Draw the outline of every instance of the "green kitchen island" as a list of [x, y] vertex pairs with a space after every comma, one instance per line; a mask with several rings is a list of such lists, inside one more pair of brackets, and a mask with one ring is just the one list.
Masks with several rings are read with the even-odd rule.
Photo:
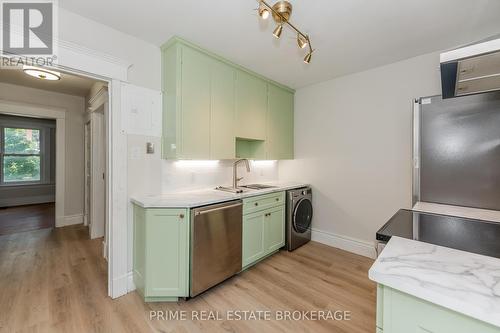
[[377, 296], [377, 312], [376, 329], [377, 333], [405, 333], [409, 332], [428, 333], [500, 333], [500, 259], [471, 253], [393, 236], [369, 271], [369, 278], [378, 283]]

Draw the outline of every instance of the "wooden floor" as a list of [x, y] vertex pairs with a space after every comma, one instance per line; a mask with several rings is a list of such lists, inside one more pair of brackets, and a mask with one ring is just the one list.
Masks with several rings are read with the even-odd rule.
[[[0, 332], [347, 332], [375, 332], [375, 285], [367, 279], [367, 273], [372, 260], [312, 242], [291, 253], [283, 251], [220, 285], [193, 299], [176, 303], [156, 303], [144, 304], [138, 294], [134, 292], [115, 300], [108, 299], [106, 286], [107, 264], [101, 257], [101, 240], [89, 240], [86, 226], [72, 226], [64, 228], [48, 229], [0, 236]], [[179, 320], [150, 320], [151, 311], [186, 311], [188, 317], [199, 311], [212, 311], [224, 319], [227, 310], [268, 310], [272, 312], [290, 310], [310, 311], [315, 310], [338, 310], [351, 312], [351, 321], [299, 321], [287, 320], [255, 321], [209, 320], [205, 321]]]
[[44, 204], [40, 204], [20, 206], [4, 208], [0, 208], [0, 235], [3, 235], [47, 228], [53, 228], [55, 224], [55, 203], [46, 203]]

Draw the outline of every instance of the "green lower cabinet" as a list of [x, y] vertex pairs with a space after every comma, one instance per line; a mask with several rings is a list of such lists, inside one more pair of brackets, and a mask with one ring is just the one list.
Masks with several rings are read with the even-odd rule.
[[277, 207], [267, 210], [264, 222], [265, 226], [264, 240], [264, 244], [265, 250], [269, 253], [273, 252], [279, 249], [285, 245], [285, 209], [284, 205], [282, 205]]
[[272, 207], [263, 209], [255, 212], [247, 213], [243, 215], [242, 241], [242, 263], [243, 269], [247, 268], [285, 245], [285, 206], [281, 199], [285, 193], [279, 193], [275, 195], [263, 195], [263, 196], [244, 199], [244, 212], [246, 207], [267, 207], [271, 201], [277, 203]]
[[134, 205], [134, 248], [133, 277], [137, 290], [147, 302], [156, 301], [175, 301], [180, 297], [189, 297], [189, 209], [147, 209]]
[[261, 259], [265, 254], [264, 242], [265, 220], [264, 212], [260, 211], [255, 213], [249, 214], [243, 216], [242, 241], [242, 266], [246, 267]]
[[401, 333], [405, 332], [426, 333], [473, 333], [477, 332], [486, 333], [500, 333], [500, 328], [491, 325], [448, 309], [393, 289], [385, 286], [379, 285], [377, 292], [377, 332], [390, 333]]

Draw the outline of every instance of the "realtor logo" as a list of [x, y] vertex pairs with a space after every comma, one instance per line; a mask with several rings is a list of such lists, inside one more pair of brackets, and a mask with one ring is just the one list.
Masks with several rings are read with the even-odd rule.
[[2, 44], [3, 53], [7, 55], [52, 55], [54, 52], [54, 2], [30, 2], [8, 1], [2, 1], [2, 19], [3, 23]]

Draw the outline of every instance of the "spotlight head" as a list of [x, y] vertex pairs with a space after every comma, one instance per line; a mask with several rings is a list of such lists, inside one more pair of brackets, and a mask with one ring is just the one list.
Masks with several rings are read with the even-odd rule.
[[261, 4], [259, 7], [258, 12], [260, 17], [265, 20], [266, 19], [268, 18], [270, 14], [268, 9], [264, 7], [265, 6]]
[[311, 60], [312, 54], [312, 52], [310, 52], [305, 56], [304, 61], [304, 63], [309, 64]]
[[282, 31], [282, 25], [278, 25], [274, 30], [273, 32], [273, 36], [278, 39], [280, 38]]
[[299, 47], [300, 48], [302, 49], [305, 48], [308, 44], [307, 38], [306, 40], [302, 35], [298, 34], [297, 35], [297, 43]]

